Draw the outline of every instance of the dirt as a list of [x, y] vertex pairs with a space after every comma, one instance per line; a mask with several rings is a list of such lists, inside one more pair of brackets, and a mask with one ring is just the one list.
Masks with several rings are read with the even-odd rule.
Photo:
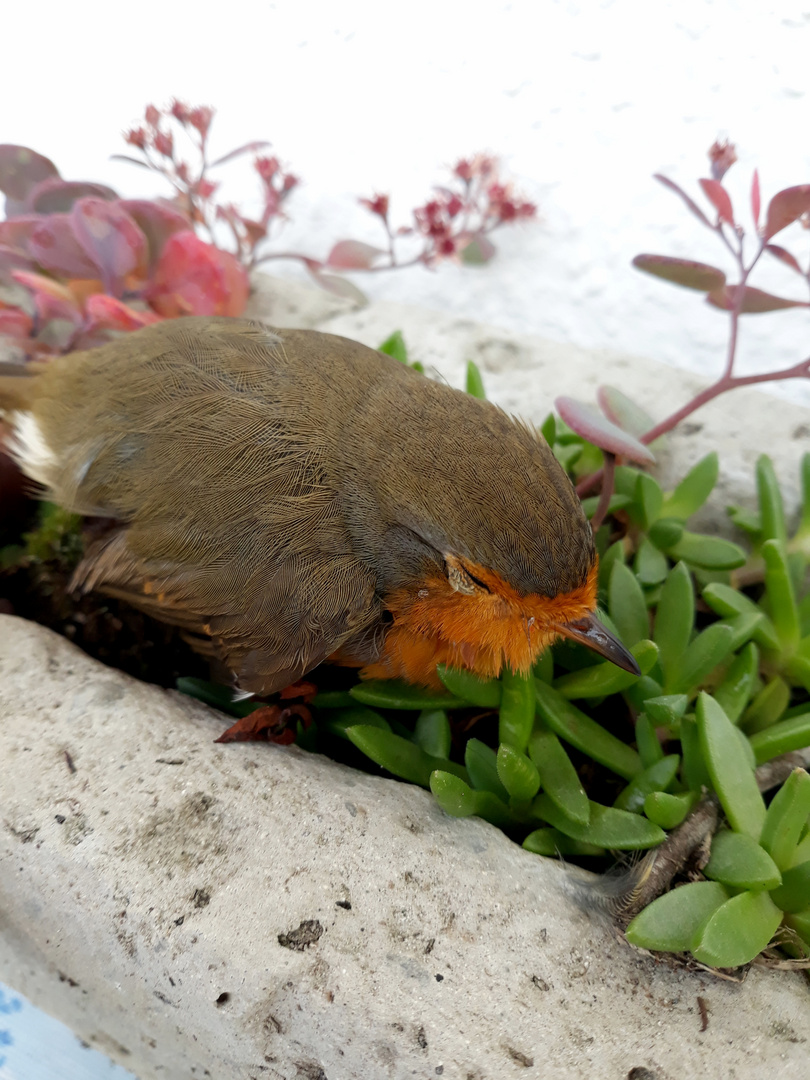
[[209, 661], [196, 654], [175, 629], [150, 618], [125, 603], [95, 594], [78, 597], [71, 595], [68, 588], [73, 567], [58, 560], [43, 562], [34, 560], [10, 570], [0, 572], [0, 611], [37, 622], [66, 637], [95, 659], [140, 679], [166, 687], [173, 687], [178, 676], [210, 677]]

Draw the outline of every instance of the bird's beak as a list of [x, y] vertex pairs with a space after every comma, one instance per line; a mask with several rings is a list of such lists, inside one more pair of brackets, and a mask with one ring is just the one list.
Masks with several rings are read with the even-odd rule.
[[623, 669], [636, 675], [642, 674], [633, 656], [619, 640], [592, 614], [583, 618], [564, 624], [557, 624], [555, 628], [563, 637], [579, 643]]

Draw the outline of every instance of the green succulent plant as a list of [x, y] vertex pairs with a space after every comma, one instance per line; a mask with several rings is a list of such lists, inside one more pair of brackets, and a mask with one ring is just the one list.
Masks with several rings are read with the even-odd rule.
[[[308, 731], [298, 724], [298, 743], [312, 749], [346, 742], [386, 773], [429, 789], [446, 813], [460, 817], [476, 815], [499, 827], [533, 853], [590, 859], [657, 848], [707, 796], [717, 800], [723, 814], [700, 879], [677, 887], [649, 903], [629, 924], [626, 937], [634, 945], [661, 951], [688, 952], [705, 965], [728, 968], [747, 963], [776, 940], [795, 957], [810, 957], [810, 775], [796, 767], [766, 806], [757, 778], [757, 766], [810, 745], [810, 593], [803, 588], [810, 555], [810, 454], [802, 461], [803, 505], [797, 529], [789, 535], [773, 463], [764, 455], [757, 464], [758, 513], [730, 512], [746, 533], [750, 548], [687, 528], [691, 517], [706, 503], [719, 476], [719, 457], [711, 452], [668, 493], [647, 472], [625, 465], [617, 466], [608, 519], [595, 533], [600, 559], [600, 616], [633, 653], [642, 675], [632, 675], [568, 642], [546, 651], [526, 678], [507, 670], [498, 679], [484, 680], [467, 671], [438, 667], [443, 690], [430, 690], [395, 680], [359, 682], [343, 691], [322, 687], [312, 703], [315, 723]], [[554, 452], [575, 479], [601, 467], [603, 452], [552, 415], [541, 427]], [[649, 419], [614, 390], [609, 404], [631, 431], [649, 428]], [[223, 701], [222, 691], [182, 685], [242, 716], [257, 706]], [[405, 344], [397, 333], [385, 343], [384, 350], [407, 364]], [[483, 397], [481, 373], [469, 364], [466, 391]], [[585, 511], [594, 514], [598, 500], [585, 499]]]

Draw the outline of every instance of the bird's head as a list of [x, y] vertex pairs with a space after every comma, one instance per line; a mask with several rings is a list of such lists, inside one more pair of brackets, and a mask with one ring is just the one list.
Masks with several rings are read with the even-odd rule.
[[[469, 669], [484, 677], [498, 676], [505, 666], [525, 674], [551, 643], [561, 637], [577, 641], [626, 670], [638, 673], [636, 662], [624, 646], [596, 617], [598, 562], [590, 526], [573, 486], [546, 443], [537, 432], [484, 403], [475, 402], [482, 415], [466, 428], [463, 448], [456, 444], [452, 429], [434, 450], [433, 467], [412, 468], [408, 475], [416, 480], [396, 495], [397, 524], [387, 532], [390, 559], [383, 556], [378, 563], [392, 567], [392, 588], [382, 590], [385, 607], [392, 617], [381, 660], [364, 671], [368, 677], [402, 676], [412, 681], [436, 684], [436, 663]], [[404, 566], [408, 572], [393, 577]]]

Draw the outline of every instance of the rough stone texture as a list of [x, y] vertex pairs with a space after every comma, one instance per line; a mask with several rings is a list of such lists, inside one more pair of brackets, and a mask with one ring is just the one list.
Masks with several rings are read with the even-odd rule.
[[252, 279], [252, 291], [247, 315], [256, 316], [273, 325], [286, 328], [315, 328], [333, 318], [353, 309], [356, 305], [349, 301], [319, 289], [291, 280], [274, 278], [264, 274], [255, 274]]
[[[62, 639], [21, 620], [0, 616], [0, 805], [2, 809], [0, 896], [0, 970], [6, 980], [145, 1080], [165, 1076], [345, 1080], [439, 1076], [491, 1080], [507, 1077], [624, 1078], [642, 1067], [658, 1080], [692, 1076], [806, 1078], [810, 998], [800, 976], [754, 969], [742, 985], [671, 968], [621, 942], [602, 916], [587, 916], [572, 899], [586, 877], [524, 852], [483, 821], [448, 819], [420, 789], [359, 774], [298, 750], [247, 744], [213, 745], [223, 719], [202, 705], [109, 671]], [[702, 1032], [700, 997], [707, 1011], [708, 1027]]]
[[[421, 789], [358, 774], [295, 749], [212, 744], [223, 720], [205, 707], [106, 670], [40, 627], [2, 616], [0, 639], [0, 976], [145, 1080], [164, 1076], [342, 1080], [439, 1076], [469, 1080], [540, 1076], [551, 1079], [642, 1077], [806, 1077], [810, 1000], [799, 976], [753, 969], [743, 986], [672, 968], [626, 946], [601, 916], [587, 915], [577, 903], [584, 877], [523, 852], [485, 822], [448, 820]], [[649, 362], [506, 333], [457, 318], [387, 303], [363, 309], [304, 287], [260, 278], [251, 311], [278, 325], [316, 326], [375, 345], [399, 327], [414, 353], [459, 387], [467, 358], [480, 364], [491, 396], [506, 408], [539, 421], [560, 392], [592, 399], [599, 381], [614, 382], [660, 416], [702, 386], [694, 377]], [[773, 455], [791, 500], [810, 422], [809, 412], [749, 390], [709, 407], [671, 439], [660, 469], [666, 485], [714, 446], [721, 448], [722, 479], [705, 519], [722, 527], [726, 501], [751, 501], [753, 460], [764, 449]], [[709, 1026], [702, 1032], [699, 997], [705, 1002]]]

